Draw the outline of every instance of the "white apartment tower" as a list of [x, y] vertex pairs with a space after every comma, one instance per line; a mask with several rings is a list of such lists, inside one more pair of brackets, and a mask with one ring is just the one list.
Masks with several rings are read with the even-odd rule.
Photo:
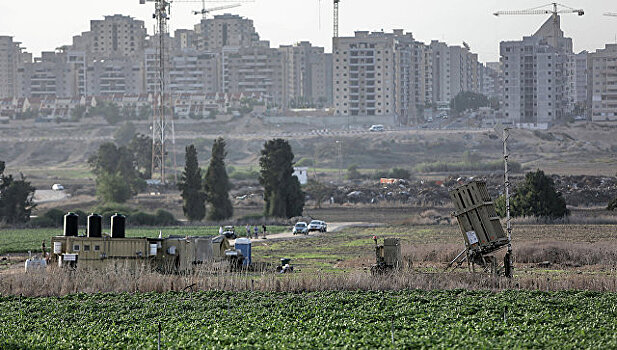
[[83, 51], [87, 53], [88, 59], [99, 59], [123, 57], [130, 57], [136, 60], [143, 58], [143, 51], [145, 46], [146, 32], [143, 21], [137, 20], [129, 16], [119, 15], [117, 14], [112, 16], [105, 16], [103, 20], [92, 20], [90, 23], [90, 31], [82, 34], [73, 38], [73, 49], [77, 51]]
[[13, 37], [7, 36], [0, 36], [0, 98], [19, 97], [23, 96], [22, 87], [20, 83], [20, 71], [23, 71], [24, 65], [33, 59], [30, 54], [23, 52], [23, 48], [20, 47], [20, 43], [13, 41]]
[[[504, 82], [503, 103], [506, 118], [512, 123], [527, 126], [549, 125], [555, 121], [565, 117], [570, 105], [568, 98], [568, 60], [572, 52], [572, 40], [563, 36], [563, 32], [559, 29], [558, 48], [554, 48], [554, 18], [550, 17], [535, 34], [520, 41], [500, 42], [500, 51]], [[560, 17], [557, 17], [557, 25]]]
[[617, 44], [608, 44], [604, 48], [588, 54], [588, 104], [591, 108], [590, 112], [592, 120], [597, 121], [617, 121]]
[[202, 19], [199, 24], [195, 25], [195, 31], [198, 37], [198, 41], [197, 45], [199, 50], [213, 52], [219, 52], [225, 47], [252, 47], [254, 43], [259, 41], [259, 36], [255, 30], [252, 20], [237, 15], [227, 14], [222, 15], [217, 15], [210, 19]]
[[343, 37], [333, 38], [333, 83], [334, 105], [336, 115], [351, 116], [393, 115], [396, 113], [395, 106], [395, 53], [396, 47], [394, 37], [379, 33], [370, 33], [366, 31], [356, 31], [354, 37]]

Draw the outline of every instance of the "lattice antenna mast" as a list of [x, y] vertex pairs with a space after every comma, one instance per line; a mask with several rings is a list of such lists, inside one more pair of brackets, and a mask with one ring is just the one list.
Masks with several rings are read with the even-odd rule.
[[156, 56], [158, 73], [157, 76], [158, 81], [157, 88], [155, 95], [153, 119], [152, 124], [152, 137], [153, 141], [152, 150], [152, 175], [158, 173], [162, 184], [166, 183], [166, 168], [165, 164], [166, 158], [166, 146], [168, 142], [168, 138], [173, 135], [170, 130], [172, 124], [170, 119], [168, 119], [165, 105], [166, 97], [166, 52], [165, 48], [168, 31], [168, 22], [169, 18], [171, 1], [165, 0], [152, 0], [155, 4], [155, 12], [153, 16], [157, 23], [155, 36], [158, 40]]

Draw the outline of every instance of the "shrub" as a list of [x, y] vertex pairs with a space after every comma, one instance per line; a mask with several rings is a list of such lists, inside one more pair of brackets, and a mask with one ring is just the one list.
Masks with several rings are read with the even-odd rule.
[[608, 204], [607, 209], [608, 210], [610, 211], [617, 210], [617, 198], [615, 198]]
[[295, 163], [295, 166], [300, 167], [309, 167], [314, 165], [314, 163], [313, 159], [303, 157]]

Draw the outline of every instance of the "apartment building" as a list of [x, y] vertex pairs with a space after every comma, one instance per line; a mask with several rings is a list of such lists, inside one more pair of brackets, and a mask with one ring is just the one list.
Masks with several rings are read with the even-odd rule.
[[587, 58], [588, 86], [588, 104], [591, 108], [590, 113], [592, 120], [597, 121], [617, 121], [617, 44], [607, 44], [604, 49], [600, 49], [588, 54]]
[[285, 92], [285, 60], [284, 53], [277, 49], [264, 46], [255, 46], [242, 48], [234, 47], [229, 47], [223, 48], [221, 55], [221, 71], [219, 91], [228, 94], [240, 93], [251, 94], [258, 94], [265, 97], [269, 105], [284, 106], [288, 105], [289, 101]]
[[565, 117], [569, 109], [567, 85], [567, 66], [568, 58], [572, 53], [572, 40], [564, 37], [563, 32], [559, 30], [558, 44], [555, 44], [554, 33], [554, 20], [551, 16], [535, 34], [520, 41], [500, 42], [500, 51], [504, 82], [504, 105], [505, 117], [513, 123], [531, 127], [546, 126]]
[[20, 76], [24, 66], [26, 64], [32, 60], [31, 54], [24, 52], [19, 42], [15, 42], [11, 36], [0, 36], [0, 98], [5, 98], [23, 96], [22, 90], [23, 88], [20, 82]]
[[225, 47], [236, 47], [241, 48], [253, 46], [254, 43], [259, 41], [259, 36], [255, 30], [252, 20], [237, 15], [227, 14], [213, 16], [215, 18], [203, 19], [194, 28], [197, 35], [197, 48], [202, 51], [219, 52]]
[[102, 60], [95, 60], [88, 65], [87, 72], [87, 91], [92, 96], [98, 96], [121, 95], [128, 94], [135, 95], [143, 93], [145, 87], [143, 67], [140, 61], [136, 61], [126, 57], [119, 57], [115, 58], [110, 58]]
[[325, 55], [323, 47], [313, 47], [310, 42], [303, 41], [293, 45], [282, 46], [278, 49], [284, 54], [285, 90], [286, 100], [290, 102], [290, 107], [301, 107], [308, 106], [325, 105], [332, 99], [330, 94], [331, 90], [330, 84], [332, 80], [331, 71], [328, 67], [331, 63], [331, 55]]
[[445, 43], [434, 40], [430, 43], [432, 70], [432, 90], [434, 103], [448, 103], [457, 95], [461, 92], [466, 91], [480, 92], [481, 80], [481, 72], [477, 54], [470, 52], [469, 46], [449, 46]]
[[118, 14], [111, 16], [105, 16], [103, 20], [92, 20], [90, 23], [90, 31], [82, 33], [82, 34], [73, 38], [73, 42], [72, 49], [86, 52], [88, 60], [93, 59], [99, 59], [123, 57], [130, 57], [135, 60], [141, 59], [145, 46], [145, 42], [147, 33], [143, 21], [137, 20], [129, 16], [119, 15]]
[[481, 93], [486, 96], [490, 98], [501, 98], [503, 94], [503, 76], [500, 62], [488, 62], [481, 68], [483, 69]]
[[218, 91], [219, 83], [219, 54], [205, 52], [194, 49], [181, 49], [173, 53], [170, 58], [169, 77], [169, 90], [174, 94], [199, 94], [213, 93]]
[[335, 114], [346, 116], [396, 115], [395, 99], [395, 78], [395, 52], [396, 48], [394, 36], [380, 32], [370, 33], [366, 31], [356, 31], [354, 37], [343, 37], [333, 38], [333, 89]]

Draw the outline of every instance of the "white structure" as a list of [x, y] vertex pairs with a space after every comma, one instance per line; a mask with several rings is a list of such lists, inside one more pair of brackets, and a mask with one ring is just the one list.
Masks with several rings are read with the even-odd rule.
[[528, 125], [539, 125], [550, 124], [565, 117], [569, 111], [568, 92], [567, 88], [568, 78], [567, 64], [569, 57], [572, 53], [572, 39], [564, 37], [563, 31], [559, 30], [559, 48], [552, 47], [554, 32], [553, 17], [550, 17], [535, 34], [529, 37], [524, 37], [522, 41], [500, 42], [500, 51], [504, 82], [503, 103], [506, 118], [515, 124]]
[[294, 167], [294, 171], [292, 175], [297, 177], [301, 185], [306, 185], [308, 181], [308, 167]]
[[607, 44], [604, 49], [600, 49], [593, 53], [588, 53], [588, 85], [589, 89], [588, 104], [591, 108], [590, 112], [592, 120], [597, 121], [617, 121], [617, 44]]

